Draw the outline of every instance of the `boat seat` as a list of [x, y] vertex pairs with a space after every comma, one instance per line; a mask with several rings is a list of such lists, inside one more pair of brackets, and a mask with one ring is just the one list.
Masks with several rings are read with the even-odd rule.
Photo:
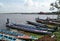
[[15, 41], [16, 39], [8, 36], [4, 36], [5, 38], [6, 39], [11, 41]]
[[1, 35], [0, 33], [0, 37], [3, 37], [2, 33]]
[[10, 34], [15, 36], [19, 36], [17, 35], [22, 36], [25, 34], [14, 32], [13, 32], [6, 30], [0, 30], [0, 32], [2, 32], [6, 34]]

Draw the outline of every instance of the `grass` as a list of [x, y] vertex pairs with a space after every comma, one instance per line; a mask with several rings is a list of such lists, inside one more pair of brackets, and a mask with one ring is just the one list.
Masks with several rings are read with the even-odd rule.
[[54, 32], [55, 36], [56, 34], [57, 40], [58, 41], [60, 41], [60, 29], [58, 32]]

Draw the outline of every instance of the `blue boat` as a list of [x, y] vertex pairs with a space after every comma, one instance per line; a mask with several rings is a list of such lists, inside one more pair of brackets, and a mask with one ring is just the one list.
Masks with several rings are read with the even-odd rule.
[[2, 29], [1, 31], [0, 29], [0, 33], [9, 34], [9, 35], [18, 36], [23, 36], [24, 34], [11, 31]]
[[20, 24], [7, 24], [9, 25], [5, 25], [9, 28], [17, 29], [21, 30], [31, 32], [43, 34], [52, 34], [52, 32], [47, 31], [43, 30], [41, 30], [45, 28], [39, 29], [37, 28], [32, 26], [28, 26]]
[[[3, 34], [0, 34], [0, 39], [2, 39], [3, 35], [4, 34], [8, 35], [6, 34], [13, 36], [15, 36], [15, 38], [10, 37], [6, 36], [4, 36], [6, 40], [7, 39], [11, 39], [11, 41], [13, 40], [20, 39], [24, 39], [24, 40], [28, 39], [35, 40], [39, 38], [37, 38], [32, 36], [26, 35], [22, 33], [19, 33], [7, 30], [2, 29], [1, 31], [0, 29], [0, 33], [4, 33]], [[27, 36], [29, 37], [26, 37]]]
[[[17, 29], [30, 32], [42, 34], [51, 34], [53, 33], [49, 31], [45, 31], [47, 30], [43, 28], [41, 29], [42, 28], [39, 29], [34, 26], [29, 26], [21, 24], [19, 24], [9, 23], [9, 19], [7, 19], [6, 27], [10, 28]], [[43, 31], [43, 29], [44, 29], [44, 30]]]
[[10, 41], [15, 41], [17, 39], [9, 36], [8, 36], [1, 34], [0, 35], [0, 40], [4, 40], [5, 39], [7, 41], [7, 40]]

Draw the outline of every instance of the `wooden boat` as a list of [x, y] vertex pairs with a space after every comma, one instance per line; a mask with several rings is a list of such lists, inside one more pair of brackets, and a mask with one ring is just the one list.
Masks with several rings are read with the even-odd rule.
[[27, 21], [27, 23], [32, 25], [41, 27], [48, 28], [53, 28], [51, 27], [55, 28], [55, 26], [46, 24], [40, 23], [35, 22]]
[[1, 41], [9, 41], [7, 40], [0, 40]]
[[27, 21], [27, 23], [32, 25], [41, 27], [46, 28], [55, 29], [56, 31], [57, 27], [56, 26], [45, 24], [35, 22]]
[[[49, 31], [53, 31], [57, 30], [54, 28], [49, 28], [47, 25], [39, 23], [28, 21], [27, 22], [27, 23], [33, 25], [40, 28], [37, 29], [41, 28], [43, 31], [45, 29]], [[43, 30], [43, 28], [44, 28], [44, 29]], [[51, 30], [49, 30], [49, 29], [50, 29]], [[54, 30], [54, 29], [55, 29], [55, 30]]]
[[[48, 21], [59, 22], [60, 22], [60, 20], [58, 19], [52, 19], [48, 17], [45, 19], [40, 19], [41, 20]], [[39, 19], [39, 18], [40, 17], [36, 18], [37, 19]]]
[[4, 41], [2, 40], [9, 41], [15, 41], [17, 39], [10, 36], [4, 34], [0, 34], [0, 40]]
[[28, 24], [36, 26], [42, 27], [46, 28], [47, 26], [44, 24], [35, 22], [27, 21], [26, 21]]
[[58, 22], [53, 21], [51, 20], [47, 20], [36, 18], [36, 22], [37, 22], [45, 24], [57, 25], [57, 26], [60, 25], [60, 23]]
[[[2, 34], [0, 34], [0, 37], [3, 37], [4, 36], [5, 38], [10, 39], [10, 37], [12, 41], [12, 39], [15, 40], [20, 38], [21, 39], [25, 39], [23, 40], [30, 39], [32, 40], [35, 39], [33, 40], [37, 39], [38, 39], [38, 38], [27, 35], [26, 35], [22, 33], [18, 33], [13, 31], [6, 30], [2, 29], [4, 30], [0, 30], [0, 33], [4, 33]], [[7, 36], [6, 36], [7, 34], [11, 36], [12, 36], [16, 37], [14, 38]], [[2, 35], [5, 34], [6, 34], [6, 35]]]
[[[17, 29], [30, 32], [42, 34], [51, 34], [53, 33], [49, 31], [45, 31], [47, 30], [43, 28], [41, 29], [37, 29], [36, 27], [24, 25], [20, 24], [16, 24], [12, 23], [10, 25], [9, 20], [8, 18], [7, 20], [6, 27], [11, 28]], [[43, 29], [44, 29], [44, 30], [43, 31]]]
[[30, 32], [42, 34], [52, 34], [52, 32], [47, 31], [38, 29], [34, 27], [30, 26], [23, 25], [19, 24], [7, 24], [6, 26], [10, 28], [20, 29], [21, 30]]
[[[8, 41], [10, 40], [0, 39], [0, 41]], [[13, 41], [12, 39], [11, 41]]]

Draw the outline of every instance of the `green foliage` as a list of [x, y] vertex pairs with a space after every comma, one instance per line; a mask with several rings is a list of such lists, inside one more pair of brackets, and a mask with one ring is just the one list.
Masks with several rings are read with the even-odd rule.
[[57, 41], [60, 41], [60, 31], [54, 33], [57, 37]]
[[54, 10], [54, 7], [58, 9], [59, 12], [60, 10], [59, 11], [60, 7], [60, 0], [56, 0], [55, 2], [50, 4], [52, 7], [51, 6], [50, 10]]

